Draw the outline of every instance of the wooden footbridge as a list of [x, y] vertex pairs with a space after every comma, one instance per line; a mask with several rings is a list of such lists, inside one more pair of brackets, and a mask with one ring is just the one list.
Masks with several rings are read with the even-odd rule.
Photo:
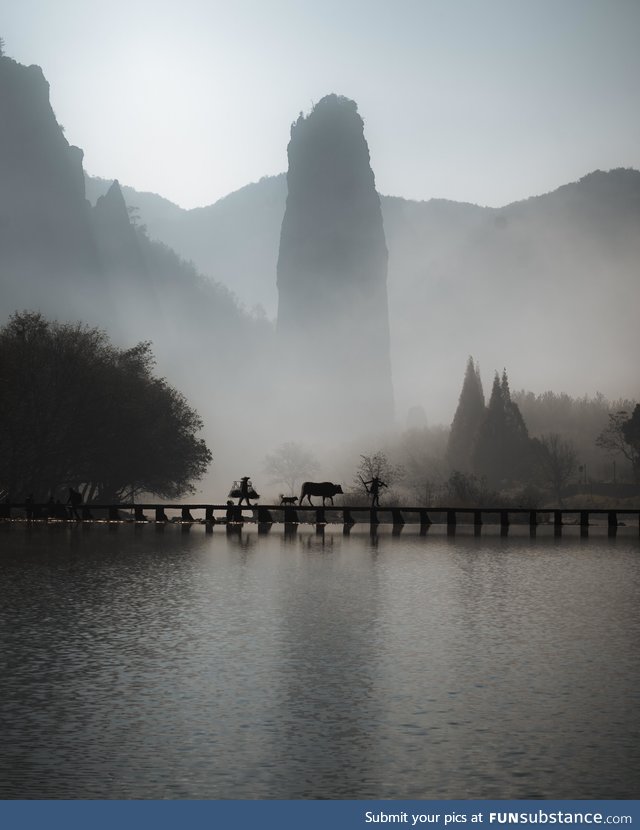
[[551, 526], [560, 534], [564, 525], [579, 526], [584, 533], [591, 526], [605, 526], [613, 533], [620, 526], [637, 525], [640, 533], [640, 509], [574, 508], [538, 509], [494, 507], [472, 508], [437, 506], [430, 507], [398, 506], [384, 506], [373, 508], [359, 505], [313, 506], [253, 505], [249, 507], [223, 504], [169, 504], [147, 503], [93, 504], [78, 507], [76, 516], [64, 505], [38, 504], [0, 504], [0, 521], [53, 521], [162, 523], [173, 522], [186, 524], [203, 523], [210, 527], [219, 524], [238, 525], [251, 522], [265, 529], [276, 523], [287, 526], [341, 524], [347, 531], [357, 523], [364, 523], [376, 528], [379, 524], [389, 524], [398, 530], [406, 524], [418, 525], [424, 534], [432, 525], [445, 525], [448, 532], [454, 533], [458, 525], [471, 526], [479, 533], [484, 524], [499, 526], [502, 532], [507, 532], [510, 525], [528, 525], [533, 533], [539, 525]]

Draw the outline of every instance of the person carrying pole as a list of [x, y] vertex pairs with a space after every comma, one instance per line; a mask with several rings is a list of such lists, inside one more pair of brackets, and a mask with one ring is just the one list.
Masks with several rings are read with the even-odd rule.
[[371, 506], [372, 508], [379, 507], [379, 493], [381, 487], [388, 487], [388, 485], [377, 476], [373, 476], [371, 480], [365, 482], [361, 477], [361, 480], [367, 492], [372, 497]]

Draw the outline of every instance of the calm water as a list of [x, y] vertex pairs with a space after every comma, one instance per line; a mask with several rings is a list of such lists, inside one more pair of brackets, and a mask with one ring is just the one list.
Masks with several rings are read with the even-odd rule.
[[0, 798], [638, 798], [640, 794], [639, 664], [640, 622], [640, 540], [637, 529], [622, 529], [614, 539], [598, 530], [586, 538], [567, 528], [560, 540], [543, 529], [531, 540], [526, 527], [502, 537], [487, 527], [480, 538], [467, 531], [452, 537], [433, 527], [425, 538], [408, 529], [399, 538], [384, 530], [373, 540], [365, 527], [344, 537], [339, 526], [318, 537], [311, 527], [288, 538], [277, 526], [265, 537], [252, 528], [230, 537], [223, 528], [132, 526], [29, 527], [0, 525], [0, 662]]

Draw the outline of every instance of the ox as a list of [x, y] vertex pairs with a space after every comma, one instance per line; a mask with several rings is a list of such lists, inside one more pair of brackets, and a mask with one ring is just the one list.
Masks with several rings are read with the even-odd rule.
[[325, 504], [325, 499], [329, 498], [333, 506], [333, 497], [338, 494], [343, 494], [342, 486], [327, 482], [316, 483], [314, 482], [304, 482], [302, 485], [300, 501], [301, 506], [305, 497], [308, 499], [310, 505], [314, 506], [311, 500], [311, 496], [321, 496], [323, 500], [323, 507]]

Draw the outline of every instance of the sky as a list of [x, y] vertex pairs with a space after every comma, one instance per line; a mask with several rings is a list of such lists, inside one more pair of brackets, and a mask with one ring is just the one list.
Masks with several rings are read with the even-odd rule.
[[355, 99], [363, 119], [378, 190], [383, 194], [415, 199], [443, 198], [497, 207], [554, 189], [595, 169], [640, 166], [640, 0], [232, 0], [109, 0], [0, 0], [0, 33], [8, 55], [23, 64], [40, 64], [50, 84], [52, 105], [70, 143], [82, 147], [86, 172], [161, 195], [186, 208], [209, 204], [261, 177], [286, 171], [290, 122], [329, 92]]

